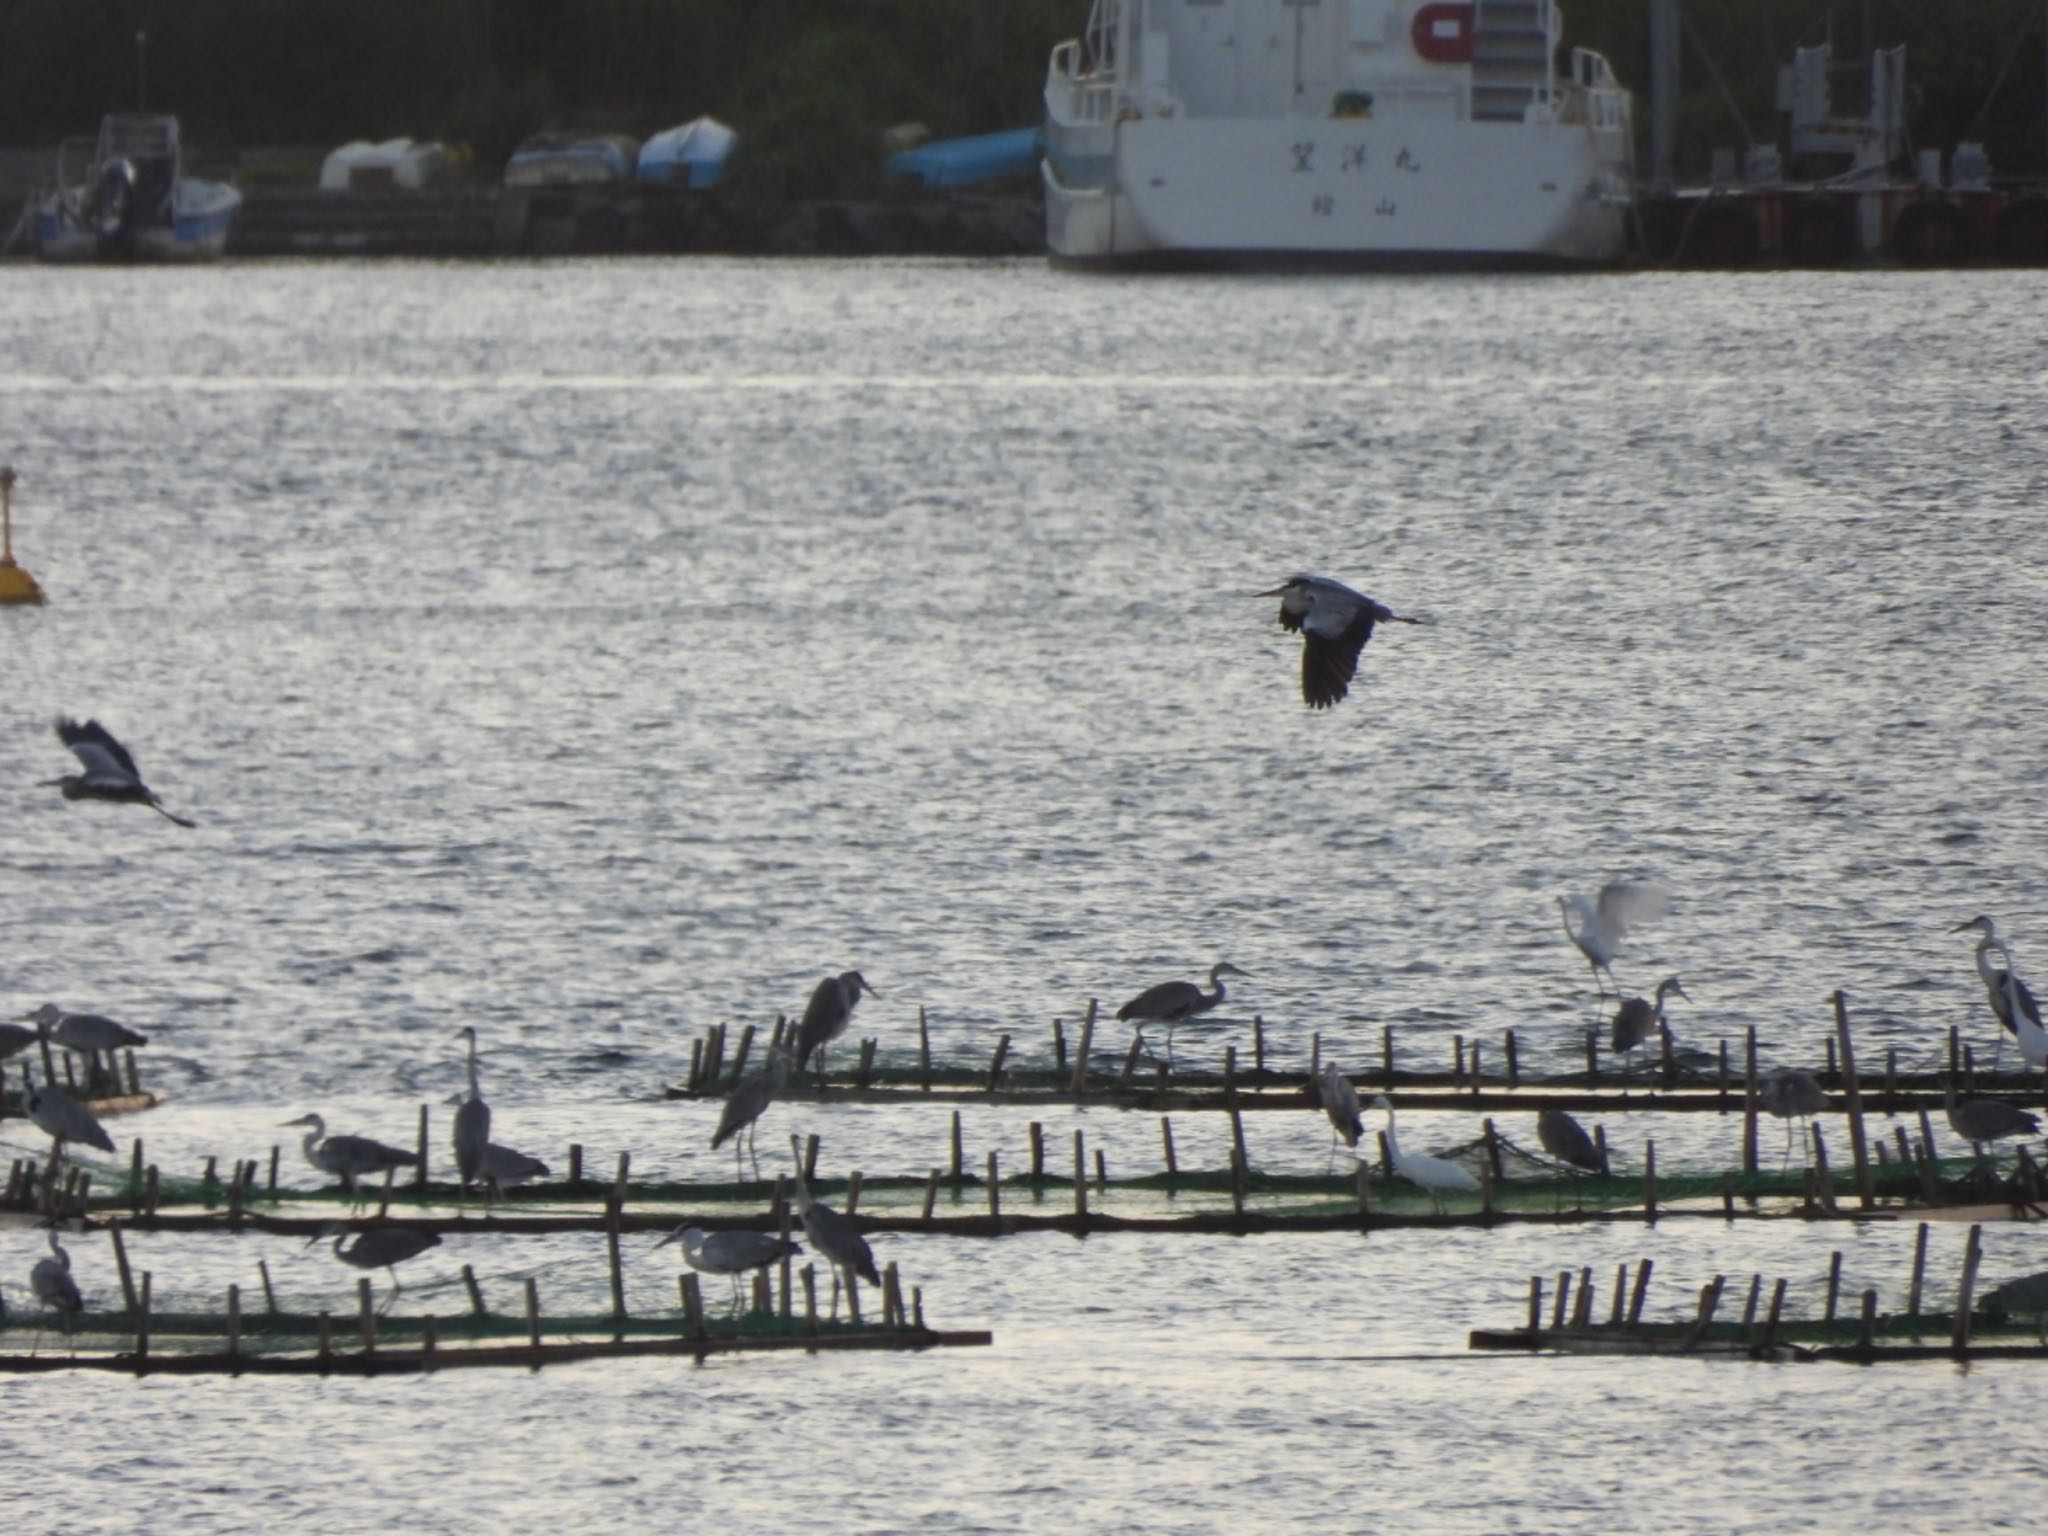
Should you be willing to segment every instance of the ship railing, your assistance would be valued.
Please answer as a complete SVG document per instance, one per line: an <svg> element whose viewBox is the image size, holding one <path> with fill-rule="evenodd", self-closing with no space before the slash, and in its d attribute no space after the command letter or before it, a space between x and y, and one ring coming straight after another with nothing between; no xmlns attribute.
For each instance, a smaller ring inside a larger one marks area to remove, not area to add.
<svg viewBox="0 0 2048 1536"><path fill-rule="evenodd" d="M1058 45L1053 52L1049 72L1048 95L1056 95L1059 109L1056 115L1064 122L1109 123L1114 115L1114 93L1113 75L1084 73L1079 40L1069 40Z"/></svg>

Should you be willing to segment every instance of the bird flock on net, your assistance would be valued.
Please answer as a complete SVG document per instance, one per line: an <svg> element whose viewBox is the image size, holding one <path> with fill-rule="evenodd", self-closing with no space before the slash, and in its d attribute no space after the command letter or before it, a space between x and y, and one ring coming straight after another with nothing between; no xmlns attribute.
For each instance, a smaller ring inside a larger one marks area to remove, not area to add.
<svg viewBox="0 0 2048 1536"><path fill-rule="evenodd" d="M1256 596L1279 597L1278 624L1301 639L1300 692L1309 710L1330 710L1348 696L1362 651L1380 624L1426 625L1330 578L1300 574ZM710 1144L752 1157L758 1123L795 1074L815 1061L821 1081L828 1047L846 1032L860 998L880 996L857 969L819 980L794 1031L726 1096ZM1672 894L1654 880L1616 879L1587 895L1558 896L1564 933L1587 963L1600 1000L1610 996L1614 961L1634 928L1667 915ZM167 808L143 780L132 753L98 721L59 717L53 729L82 771L41 782L67 799L143 805L182 828L198 825ZM508 1187L548 1175L546 1163L492 1138L492 1111L480 1088L476 1030L463 1027L467 1088L457 1104L452 1140L461 1186L498 1199ZM1955 929L1979 933L1974 959L1990 1008L2031 1069L2048 1071L2048 1038L2037 1003L1991 917L1978 916ZM42 1041L89 1058L88 1086L102 1082L112 1052L146 1044L146 1036L104 1016L69 1011L50 1001L15 1023L0 1023L0 1062ZM301 1150L308 1164L354 1193L360 1181L418 1165L418 1154L354 1133L329 1133L324 1116L311 1112L283 1123L305 1129ZM1250 979L1252 972L1222 959L1208 969L1208 986L1173 978L1142 989L1117 1010L1118 1020L1161 1029L1169 1074L1176 1026L1219 1008L1227 999L1226 977ZM677 1244L692 1269L731 1278L737 1309L740 1277L804 1250L791 1239L743 1230L709 1231L687 1222L655 1245ZM112 1153L113 1141L86 1105L23 1065L23 1105L28 1118L53 1139L53 1165L73 1142ZM872 1253L851 1219L812 1197L797 1155L796 1205L805 1238L842 1276L877 1279ZM331 1239L335 1258L356 1268L386 1270L398 1295L397 1267L440 1243L432 1233L390 1226L349 1232L336 1222L307 1246ZM1647 999L1614 991L1609 1048L1624 1060L1670 1036L1669 998L1692 999L1676 975L1661 980ZM1381 1117L1389 1171L1425 1191L1440 1210L1444 1194L1478 1190L1476 1176L1453 1160L1404 1150L1398 1138L1394 1105L1381 1093L1368 1108ZM1945 1115L1952 1130L1975 1148L2040 1129L2036 1115L1995 1099L1958 1100L1952 1081L1945 1084ZM1324 1059L1310 1086L1331 1128L1331 1147L1362 1161L1367 1111L1338 1062ZM1779 1065L1759 1075L1758 1107L1786 1124L1789 1161L1793 1124L1823 1112L1828 1098L1811 1072ZM53 1223L31 1272L29 1290L41 1308L68 1327L84 1305ZM1606 1172L1605 1152L1568 1112L1546 1106L1538 1115L1538 1139L1545 1153L1568 1171ZM1675 1047L1681 1065L1705 1065L1707 1054Z"/></svg>

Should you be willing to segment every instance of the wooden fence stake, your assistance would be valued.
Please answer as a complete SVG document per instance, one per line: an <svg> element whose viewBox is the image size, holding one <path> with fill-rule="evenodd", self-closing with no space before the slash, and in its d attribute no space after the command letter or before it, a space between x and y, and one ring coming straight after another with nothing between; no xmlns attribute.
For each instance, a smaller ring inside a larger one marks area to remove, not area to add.
<svg viewBox="0 0 2048 1536"><path fill-rule="evenodd" d="M1959 1285L1950 1346L1959 1355L1967 1351L1970 1333L1973 1292L1982 1255L1982 1225L1973 1224L1970 1228Z"/></svg>
<svg viewBox="0 0 2048 1536"><path fill-rule="evenodd" d="M1843 1082L1851 1140L1852 1154L1861 1208L1868 1209L1876 1204L1875 1189L1868 1160L1860 1080L1854 1058L1851 1029L1847 1014L1844 992L1835 990L1833 997Z"/></svg>

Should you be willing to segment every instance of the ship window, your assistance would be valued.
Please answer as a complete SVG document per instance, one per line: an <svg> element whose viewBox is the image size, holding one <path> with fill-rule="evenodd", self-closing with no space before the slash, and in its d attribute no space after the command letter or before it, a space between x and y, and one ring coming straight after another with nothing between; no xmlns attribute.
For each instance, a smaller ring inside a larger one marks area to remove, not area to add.
<svg viewBox="0 0 2048 1536"><path fill-rule="evenodd" d="M1385 45L1392 29L1392 8L1389 0L1351 0L1349 8L1349 39L1352 46L1362 48L1377 48Z"/></svg>

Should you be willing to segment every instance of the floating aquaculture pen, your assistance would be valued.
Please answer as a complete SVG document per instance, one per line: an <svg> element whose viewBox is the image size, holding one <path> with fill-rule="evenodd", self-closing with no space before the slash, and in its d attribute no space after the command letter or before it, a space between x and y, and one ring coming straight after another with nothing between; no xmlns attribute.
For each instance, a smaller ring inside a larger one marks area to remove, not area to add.
<svg viewBox="0 0 2048 1536"><path fill-rule="evenodd" d="M1832 1253L1819 1315L1795 1319L1785 1316L1788 1281L1778 1277L1764 1307L1764 1276L1751 1275L1739 1321L1721 1314L1728 1278L1718 1274L1701 1287L1691 1318L1645 1322L1642 1314L1654 1264L1649 1258L1617 1267L1608 1317L1598 1320L1593 1270L1559 1271L1545 1319L1545 1278L1531 1276L1527 1321L1521 1328L1474 1330L1467 1339L1470 1350L1586 1355L1691 1356L1769 1360L1834 1360L1864 1363L1937 1359L2048 1358L2048 1276L2034 1276L2002 1286L1972 1307L1983 1254L1982 1226L1971 1225L1959 1272L1954 1307L1945 1313L1923 1309L1929 1227L1919 1225L1905 1307L1896 1313L1881 1313L1877 1289L1864 1289L1853 1317L1842 1303L1842 1252Z"/></svg>

